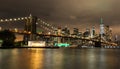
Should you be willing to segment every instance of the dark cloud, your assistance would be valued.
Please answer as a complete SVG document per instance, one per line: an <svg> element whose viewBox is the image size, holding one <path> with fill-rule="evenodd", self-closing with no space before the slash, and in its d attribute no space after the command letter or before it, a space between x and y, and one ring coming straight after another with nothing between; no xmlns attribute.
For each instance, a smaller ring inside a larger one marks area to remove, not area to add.
<svg viewBox="0 0 120 69"><path fill-rule="evenodd" d="M113 27L113 30L117 28L119 28L120 24L119 25L120 19L120 1L118 0L1 0L0 3L0 18L20 17L25 16L29 16L30 13L43 19L47 21L46 22L57 25L63 26L67 25L71 27L69 28L77 27L81 29L82 30L86 28L87 27L92 27L92 25L96 25L94 26L99 27L100 20L101 16L104 20L104 23ZM119 30L118 30L113 33L120 32Z"/></svg>

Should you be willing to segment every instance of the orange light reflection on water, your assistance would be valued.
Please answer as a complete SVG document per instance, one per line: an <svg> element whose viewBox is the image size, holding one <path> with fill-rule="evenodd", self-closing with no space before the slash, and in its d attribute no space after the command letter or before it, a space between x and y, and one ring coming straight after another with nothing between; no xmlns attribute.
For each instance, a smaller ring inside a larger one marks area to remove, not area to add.
<svg viewBox="0 0 120 69"><path fill-rule="evenodd" d="M33 69L42 69L43 65L43 60L44 56L43 53L43 49L34 49L36 50L32 49L33 52L30 54L30 68Z"/></svg>

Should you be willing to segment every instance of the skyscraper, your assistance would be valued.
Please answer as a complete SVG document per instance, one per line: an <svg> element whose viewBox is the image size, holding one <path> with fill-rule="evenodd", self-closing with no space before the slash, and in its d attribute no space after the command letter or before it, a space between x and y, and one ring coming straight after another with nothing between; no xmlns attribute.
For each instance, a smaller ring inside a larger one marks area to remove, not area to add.
<svg viewBox="0 0 120 69"><path fill-rule="evenodd" d="M86 28L86 30L83 34L84 37L89 37L90 35L90 29Z"/></svg>
<svg viewBox="0 0 120 69"><path fill-rule="evenodd" d="M79 34L79 29L77 28L73 28L73 34L75 35Z"/></svg>
<svg viewBox="0 0 120 69"><path fill-rule="evenodd" d="M62 30L62 34L66 36L70 35L70 31L68 27L67 26L63 29Z"/></svg>
<svg viewBox="0 0 120 69"><path fill-rule="evenodd" d="M93 25L91 32L91 37L92 39L95 35L95 27Z"/></svg>
<svg viewBox="0 0 120 69"><path fill-rule="evenodd" d="M108 26L110 25L106 25L105 28L105 37L106 41L111 41L112 39L112 29Z"/></svg>
<svg viewBox="0 0 120 69"><path fill-rule="evenodd" d="M100 24L100 34L102 38L104 34L104 28L103 19L101 17Z"/></svg>

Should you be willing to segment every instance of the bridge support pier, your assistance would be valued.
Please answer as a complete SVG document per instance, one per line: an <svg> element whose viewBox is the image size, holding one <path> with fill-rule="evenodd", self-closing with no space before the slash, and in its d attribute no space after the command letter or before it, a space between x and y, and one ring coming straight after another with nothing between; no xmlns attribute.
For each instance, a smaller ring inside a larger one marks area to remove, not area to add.
<svg viewBox="0 0 120 69"><path fill-rule="evenodd" d="M95 42L95 47L101 47L101 42L99 41L100 42Z"/></svg>

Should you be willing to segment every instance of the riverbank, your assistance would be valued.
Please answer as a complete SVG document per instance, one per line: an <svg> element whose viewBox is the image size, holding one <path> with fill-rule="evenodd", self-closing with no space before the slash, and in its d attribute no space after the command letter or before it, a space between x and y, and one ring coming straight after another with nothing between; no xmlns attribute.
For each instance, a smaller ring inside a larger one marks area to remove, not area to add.
<svg viewBox="0 0 120 69"><path fill-rule="evenodd" d="M0 49L7 49L18 48L54 48L52 49L56 48L60 48L58 47L0 47Z"/></svg>
<svg viewBox="0 0 120 69"><path fill-rule="evenodd" d="M66 48L79 49L89 49L96 48L100 48L113 49L120 49L120 46L110 46L98 47L92 47L94 46L90 47L83 47L85 46L81 47L72 47L74 46L70 47L64 47L52 46L39 47L36 47L32 46L34 47L26 46L17 46L19 47L16 46L14 47L0 47L0 49L8 49L21 48L47 48L45 49L49 48L47 49L53 49Z"/></svg>

